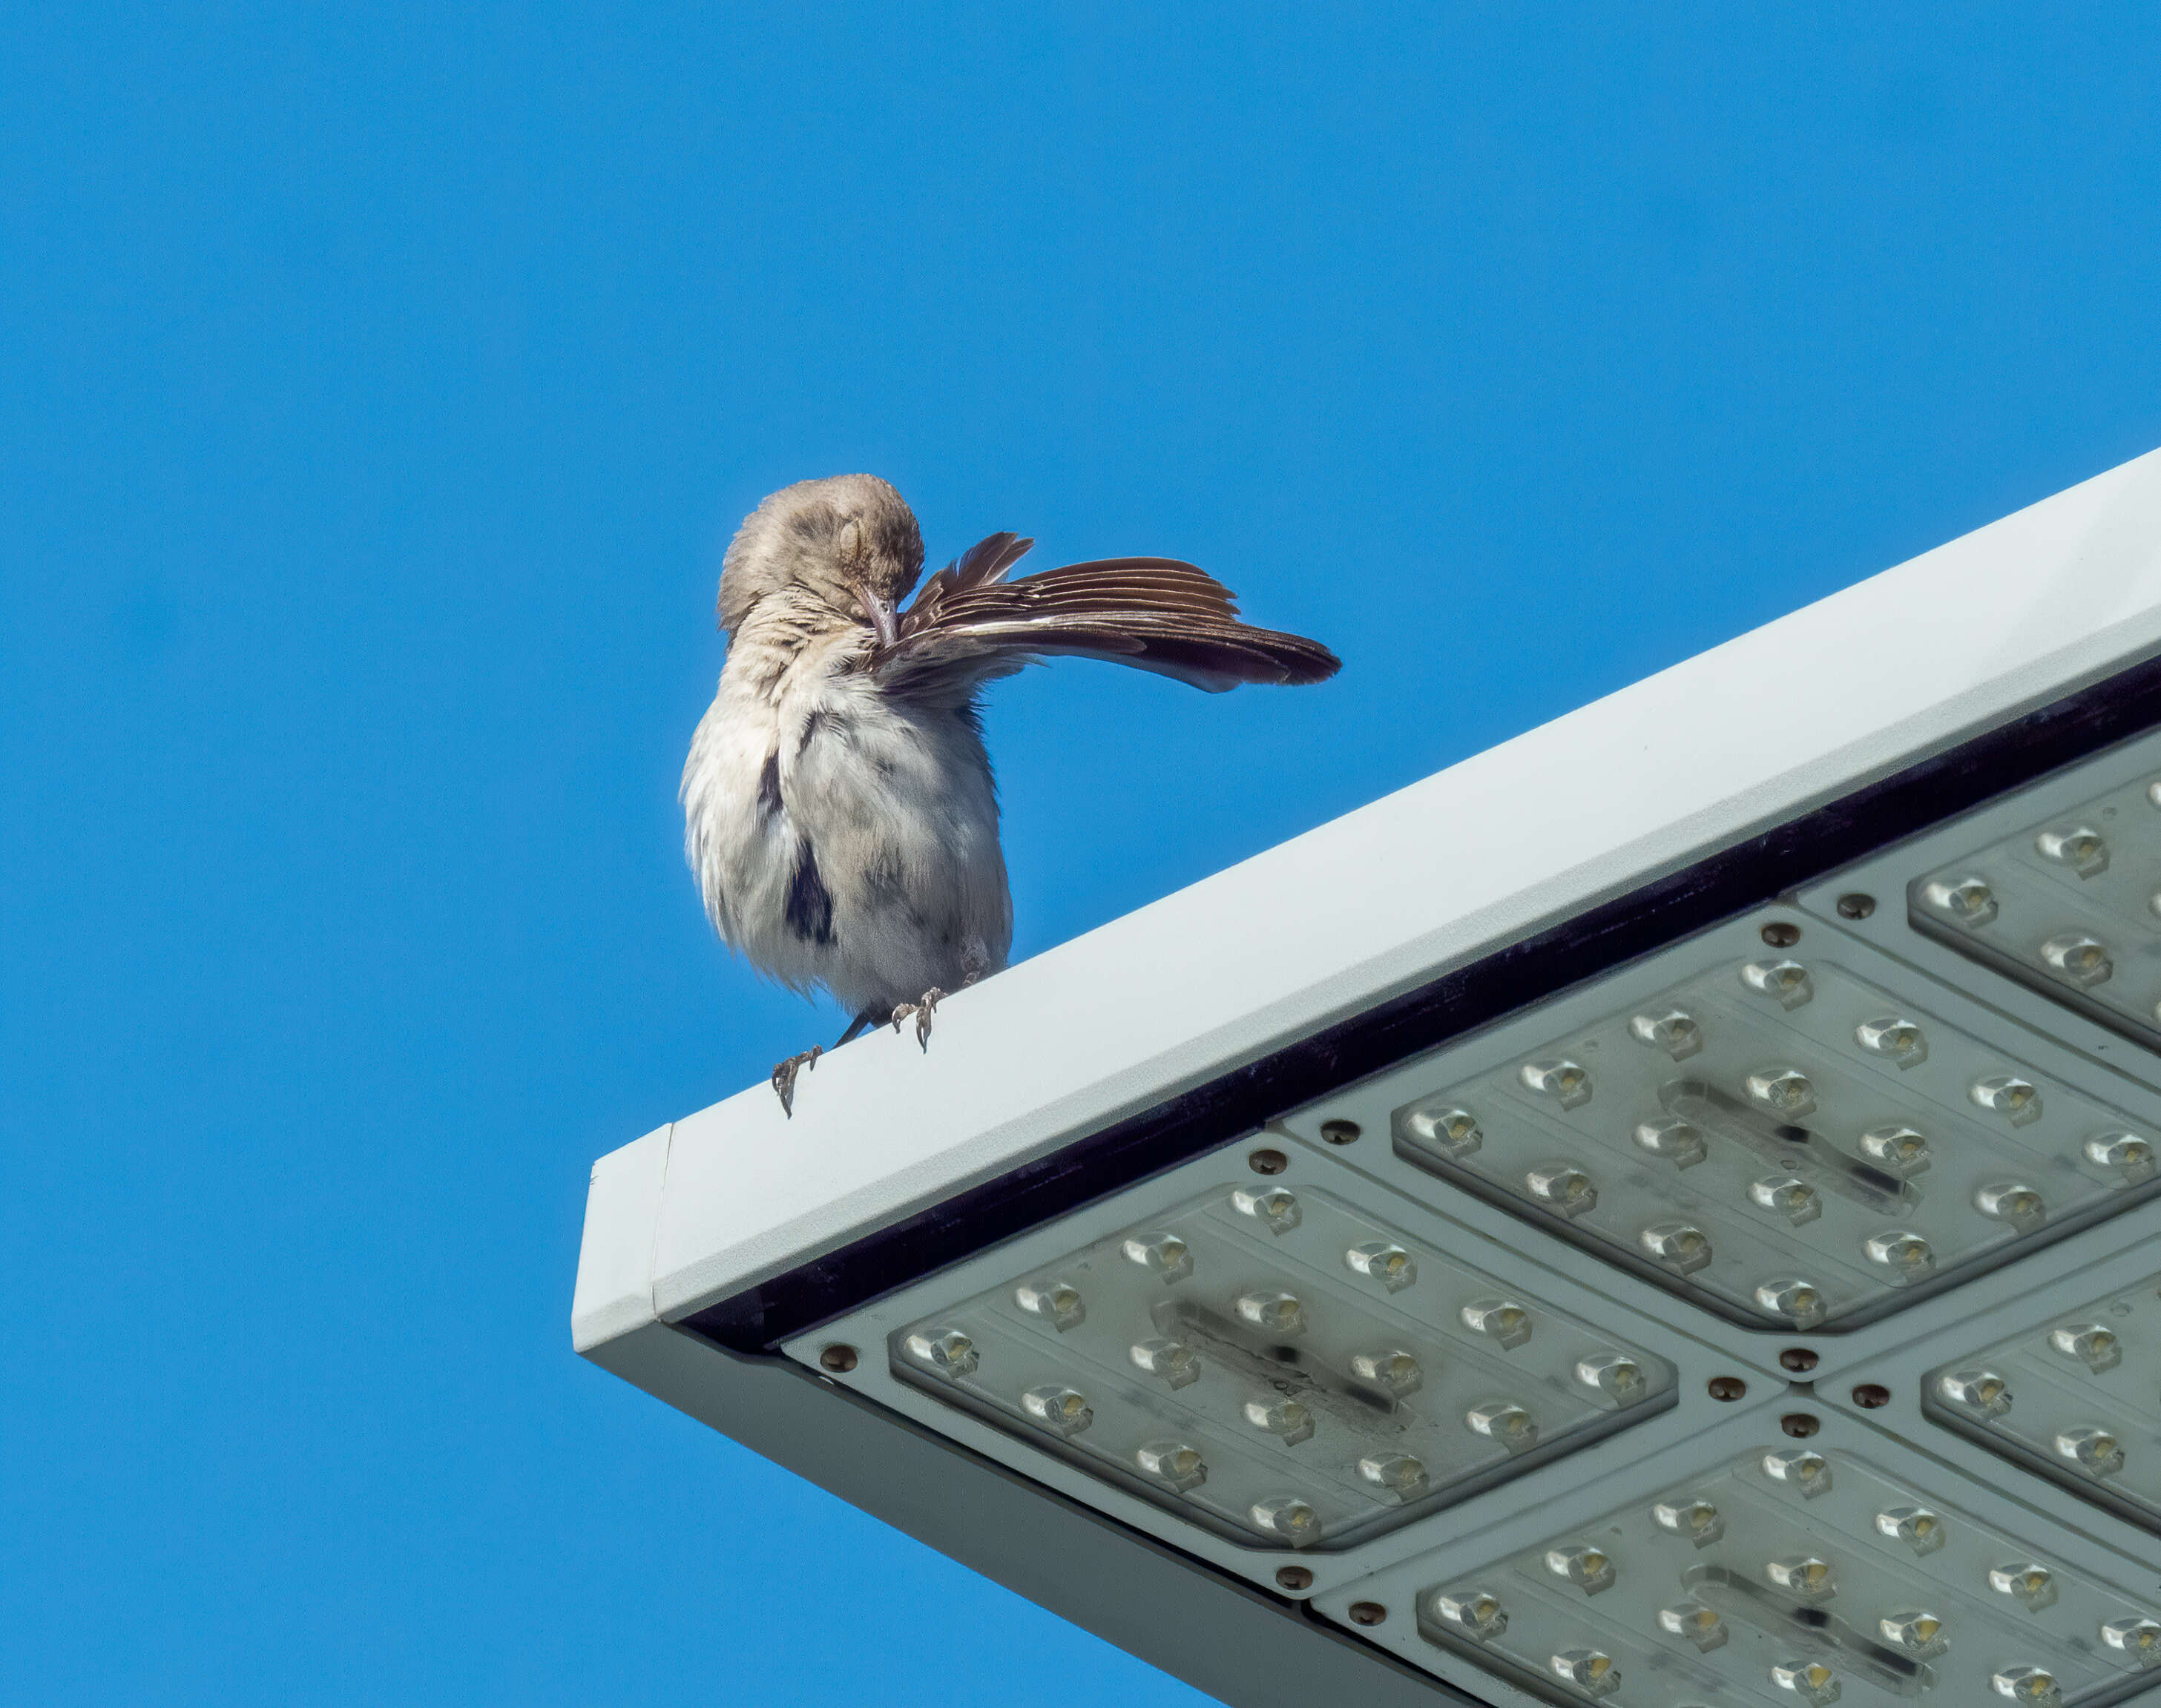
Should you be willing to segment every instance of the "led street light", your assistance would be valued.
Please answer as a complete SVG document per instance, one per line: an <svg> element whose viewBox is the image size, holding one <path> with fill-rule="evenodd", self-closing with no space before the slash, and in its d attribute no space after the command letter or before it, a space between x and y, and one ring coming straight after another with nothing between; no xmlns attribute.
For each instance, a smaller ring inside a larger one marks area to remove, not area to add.
<svg viewBox="0 0 2161 1708"><path fill-rule="evenodd" d="M585 1356L1237 1708L1501 1708L2161 1705L2161 454L2157 453L1721 647L947 999L930 1048L882 1032L823 1056L787 1119L763 1085L605 1156L594 1170L573 1321Z"/></svg>

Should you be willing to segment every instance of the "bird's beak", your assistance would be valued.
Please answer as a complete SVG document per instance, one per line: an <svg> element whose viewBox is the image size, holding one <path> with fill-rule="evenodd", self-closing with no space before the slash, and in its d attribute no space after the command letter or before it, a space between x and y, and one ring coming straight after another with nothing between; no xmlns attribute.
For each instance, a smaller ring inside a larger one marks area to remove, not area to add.
<svg viewBox="0 0 2161 1708"><path fill-rule="evenodd" d="M882 646L891 646L896 643L898 637L897 615L891 603L867 592L859 595L859 605Z"/></svg>

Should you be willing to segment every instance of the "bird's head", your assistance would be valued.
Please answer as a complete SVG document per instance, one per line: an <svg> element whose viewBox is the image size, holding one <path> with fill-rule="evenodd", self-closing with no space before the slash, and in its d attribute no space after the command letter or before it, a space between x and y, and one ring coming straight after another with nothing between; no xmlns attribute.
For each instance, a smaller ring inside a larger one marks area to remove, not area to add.
<svg viewBox="0 0 2161 1708"><path fill-rule="evenodd" d="M884 641L894 637L898 606L914 587L921 572L924 553L919 526L910 509L889 482L857 473L799 482L768 496L743 522L725 555L717 604L720 626L732 633L739 630L761 600L786 591L791 605L823 607L841 620L868 623Z"/></svg>

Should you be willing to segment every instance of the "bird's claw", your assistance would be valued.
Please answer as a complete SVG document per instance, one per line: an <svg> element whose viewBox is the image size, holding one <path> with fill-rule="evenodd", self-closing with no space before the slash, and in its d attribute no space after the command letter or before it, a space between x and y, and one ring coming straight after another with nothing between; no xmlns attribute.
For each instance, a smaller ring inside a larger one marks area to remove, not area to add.
<svg viewBox="0 0 2161 1708"><path fill-rule="evenodd" d="M934 987L925 992L919 1001L912 1003L904 1002L896 1006L891 1018L891 1024L897 1035L903 1022L912 1015L916 1022L916 1032L920 1047L926 1051L928 1039L932 1031L933 1019L937 1005L946 994L940 989Z"/></svg>
<svg viewBox="0 0 2161 1708"><path fill-rule="evenodd" d="M823 1053L823 1046L815 1046L809 1050L781 1062L773 1070L771 1079L772 1085L783 1106L784 1116L792 1119L792 1103L797 1076L806 1067L814 1068L816 1059Z"/></svg>

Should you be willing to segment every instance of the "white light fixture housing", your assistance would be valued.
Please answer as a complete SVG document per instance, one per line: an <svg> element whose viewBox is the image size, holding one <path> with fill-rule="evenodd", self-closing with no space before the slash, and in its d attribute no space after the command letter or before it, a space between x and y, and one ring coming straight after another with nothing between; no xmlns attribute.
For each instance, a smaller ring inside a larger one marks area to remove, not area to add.
<svg viewBox="0 0 2161 1708"><path fill-rule="evenodd" d="M2156 452L1663 672L952 997L927 1056L888 1032L821 1060L788 1121L763 1085L644 1137L595 1165L573 1317L581 1353L880 1517L1231 1704L1645 1705L2017 1700L2091 1708L2161 1691L2161 454Z"/></svg>

